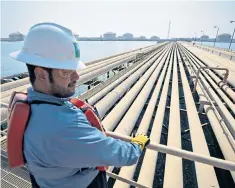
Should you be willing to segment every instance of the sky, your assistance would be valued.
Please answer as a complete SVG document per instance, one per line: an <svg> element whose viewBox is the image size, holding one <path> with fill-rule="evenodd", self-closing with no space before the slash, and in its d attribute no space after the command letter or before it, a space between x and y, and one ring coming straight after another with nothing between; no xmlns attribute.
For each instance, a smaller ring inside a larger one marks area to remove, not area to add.
<svg viewBox="0 0 235 188"><path fill-rule="evenodd" d="M195 32L199 38L203 30L205 35L215 38L216 32L215 25L220 28L219 33L228 33L232 34L235 23L231 24L230 21L235 19L235 1L135 1L131 0L127 1L115 1L111 0L107 1L32 1L1 1L1 37L7 37L12 32L18 31L27 35L29 28L35 24L42 22L54 22L67 27L77 34L82 37L98 37L106 32L114 32L119 36L127 32L131 33L136 37L143 35L147 37L156 36L163 38L167 37L169 22L171 20L170 34L170 38L181 37L195 37Z"/></svg>

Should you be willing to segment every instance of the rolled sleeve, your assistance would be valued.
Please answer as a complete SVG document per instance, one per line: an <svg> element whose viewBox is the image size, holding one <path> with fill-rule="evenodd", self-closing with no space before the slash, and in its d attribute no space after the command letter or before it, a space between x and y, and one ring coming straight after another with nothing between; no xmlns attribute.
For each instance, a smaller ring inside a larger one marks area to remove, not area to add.
<svg viewBox="0 0 235 188"><path fill-rule="evenodd" d="M53 150L53 162L55 162L55 165L60 165L68 167L75 167L82 168L86 167L105 166L115 166L119 167L132 165L136 163L141 153L141 151L138 145L126 142L116 139L109 137L104 136L102 132L95 128L91 126L85 116L82 112L78 110L70 116L66 125L56 133L51 144L57 146L52 146Z"/></svg>

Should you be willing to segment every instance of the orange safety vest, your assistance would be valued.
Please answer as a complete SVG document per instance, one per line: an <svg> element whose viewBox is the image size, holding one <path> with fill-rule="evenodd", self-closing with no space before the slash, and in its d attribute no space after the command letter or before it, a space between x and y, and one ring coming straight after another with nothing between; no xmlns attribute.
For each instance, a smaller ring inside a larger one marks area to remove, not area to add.
<svg viewBox="0 0 235 188"><path fill-rule="evenodd" d="M16 92L12 93L8 109L8 125L7 144L8 160L11 168L20 167L25 164L25 160L23 152L23 140L24 134L28 121L30 117L30 105L28 102L26 93ZM71 98L70 102L82 110L87 119L93 127L95 127L106 135L97 111L96 109L89 104L77 98ZM108 167L96 167L100 171L104 171ZM47 103L43 101L39 101L39 103ZM47 104L54 104L49 102Z"/></svg>

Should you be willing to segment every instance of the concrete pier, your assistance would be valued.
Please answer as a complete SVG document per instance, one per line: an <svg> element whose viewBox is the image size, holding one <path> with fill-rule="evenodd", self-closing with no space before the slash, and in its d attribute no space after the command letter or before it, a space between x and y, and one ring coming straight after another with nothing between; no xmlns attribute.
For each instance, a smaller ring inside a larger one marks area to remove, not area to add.
<svg viewBox="0 0 235 188"><path fill-rule="evenodd" d="M139 187L162 187L166 188L179 187L197 187L201 188L212 187L234 187L235 173L231 168L235 168L235 68L234 53L230 52L206 50L192 44L183 42L167 42L143 48L140 52L136 50L90 63L87 69L79 72L80 78L77 88L89 83L89 89L81 93L78 97L82 99L87 99L90 104L95 105L102 118L105 129L122 135L129 136L134 132L147 134L151 138L151 143L164 145L170 148L170 153L166 154L155 150L146 149L136 165L120 168L110 167L109 172L111 177L113 172L117 172L119 180L109 179L109 187L123 188L132 186ZM6 146L7 128L3 127L1 131L1 157L2 187L30 187L30 182L26 168L14 169L9 169L8 164ZM3 85L1 105L2 119L1 125L6 126L7 110L10 95L14 91L25 91L29 84L27 78ZM190 160L186 160L188 155L183 151L189 151L191 156ZM220 162L214 159L222 159L229 167ZM181 150L180 155L175 151ZM125 178L125 182L119 181Z"/></svg>

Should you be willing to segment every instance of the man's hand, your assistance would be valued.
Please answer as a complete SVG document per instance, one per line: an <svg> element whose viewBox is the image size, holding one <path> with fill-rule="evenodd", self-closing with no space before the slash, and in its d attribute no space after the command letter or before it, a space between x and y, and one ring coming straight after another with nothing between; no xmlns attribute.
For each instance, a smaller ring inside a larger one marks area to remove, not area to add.
<svg viewBox="0 0 235 188"><path fill-rule="evenodd" d="M142 134L136 136L132 138L131 139L131 143L134 143L139 145L142 151L147 145L148 145L150 141L149 137Z"/></svg>

